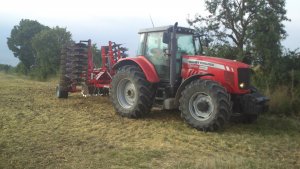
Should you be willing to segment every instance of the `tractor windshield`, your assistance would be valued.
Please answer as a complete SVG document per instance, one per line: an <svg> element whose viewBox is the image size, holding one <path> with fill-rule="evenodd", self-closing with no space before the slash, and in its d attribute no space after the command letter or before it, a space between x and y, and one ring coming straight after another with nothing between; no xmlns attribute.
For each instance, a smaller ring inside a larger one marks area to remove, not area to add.
<svg viewBox="0 0 300 169"><path fill-rule="evenodd" d="M195 55L197 50L199 49L195 49L198 48L198 44L197 47L194 42L194 38L192 34L177 34L177 38L178 50L178 54L182 56L183 55Z"/></svg>

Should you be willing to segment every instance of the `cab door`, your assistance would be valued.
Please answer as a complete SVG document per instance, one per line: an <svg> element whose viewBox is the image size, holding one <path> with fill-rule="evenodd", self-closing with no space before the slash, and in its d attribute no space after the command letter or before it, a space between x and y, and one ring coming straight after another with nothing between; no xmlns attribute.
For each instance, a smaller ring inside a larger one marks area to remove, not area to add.
<svg viewBox="0 0 300 169"><path fill-rule="evenodd" d="M157 73L161 80L169 80L169 71L170 69L169 64L169 60L168 56L165 56L164 52L167 48L168 50L168 44L163 43L162 38L163 40L163 32L148 32L147 35L145 49L145 56L154 66L157 72Z"/></svg>

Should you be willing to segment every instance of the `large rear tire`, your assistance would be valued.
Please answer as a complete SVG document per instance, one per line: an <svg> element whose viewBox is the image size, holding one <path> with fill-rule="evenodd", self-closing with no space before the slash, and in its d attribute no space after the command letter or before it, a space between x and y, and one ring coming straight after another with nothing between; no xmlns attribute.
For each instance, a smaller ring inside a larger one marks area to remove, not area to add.
<svg viewBox="0 0 300 169"><path fill-rule="evenodd" d="M152 84L146 80L144 73L138 67L131 65L121 67L113 77L112 82L111 94L110 95L113 105L117 113L124 117L135 118L140 117L150 112L154 100L154 89Z"/></svg>
<svg viewBox="0 0 300 169"><path fill-rule="evenodd" d="M199 130L206 131L215 131L223 128L228 121L230 116L231 111L230 100L230 96L222 86L215 82L210 80L203 80L199 79L194 81L187 85L182 93L180 100L179 99L180 104L179 108L181 111L181 115L188 124L195 128Z"/></svg>

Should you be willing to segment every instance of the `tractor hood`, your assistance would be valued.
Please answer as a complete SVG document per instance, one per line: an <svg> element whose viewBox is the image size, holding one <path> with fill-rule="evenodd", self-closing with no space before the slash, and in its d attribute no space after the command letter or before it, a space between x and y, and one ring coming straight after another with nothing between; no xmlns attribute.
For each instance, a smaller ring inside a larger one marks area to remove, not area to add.
<svg viewBox="0 0 300 169"><path fill-rule="evenodd" d="M183 56L183 62L185 63L202 65L203 66L212 67L220 69L227 70L233 68L235 69L240 68L250 68L250 66L249 65L235 60L231 60L222 58L212 57L200 55L193 56L185 55L187 56Z"/></svg>
<svg viewBox="0 0 300 169"><path fill-rule="evenodd" d="M201 77L204 79L210 79L218 82L227 89L228 93L241 94L248 93L249 91L248 89L250 85L250 66L241 62L236 61L232 60L214 57L202 56L203 55L193 56L185 55L187 56L183 56L182 65L182 69L181 74L184 80L193 75L198 74L212 74L212 76Z"/></svg>

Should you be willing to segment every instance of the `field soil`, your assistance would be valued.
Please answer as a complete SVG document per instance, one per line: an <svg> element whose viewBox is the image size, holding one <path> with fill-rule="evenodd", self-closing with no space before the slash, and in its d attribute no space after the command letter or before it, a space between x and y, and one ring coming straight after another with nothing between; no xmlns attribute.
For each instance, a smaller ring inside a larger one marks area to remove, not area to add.
<svg viewBox="0 0 300 169"><path fill-rule="evenodd" d="M0 168L71 168L171 168L265 168L300 168L300 119L266 115L262 115L254 124L239 124L231 123L227 125L225 130L212 133L198 131L190 127L181 119L179 111L168 111L152 110L150 114L141 119L129 119L118 116L115 112L108 98L100 96L82 97L80 93L70 95L69 99L57 99L55 93L56 79L45 82L38 82L14 75L0 74Z"/></svg>

